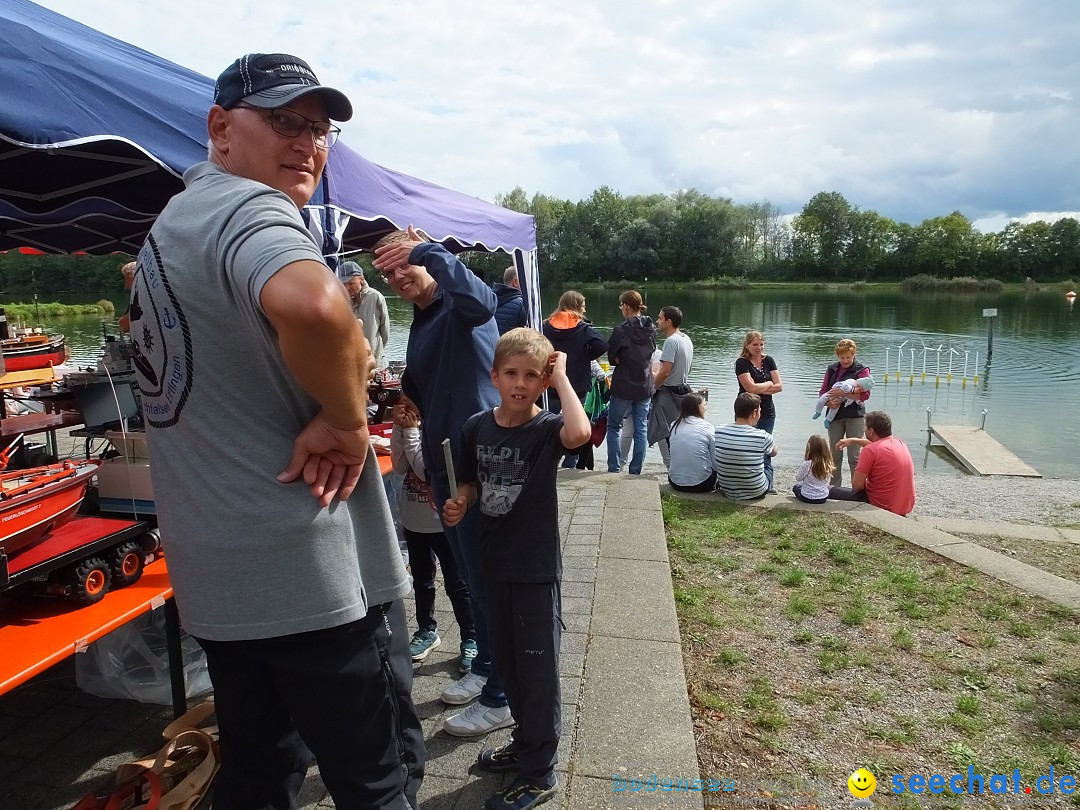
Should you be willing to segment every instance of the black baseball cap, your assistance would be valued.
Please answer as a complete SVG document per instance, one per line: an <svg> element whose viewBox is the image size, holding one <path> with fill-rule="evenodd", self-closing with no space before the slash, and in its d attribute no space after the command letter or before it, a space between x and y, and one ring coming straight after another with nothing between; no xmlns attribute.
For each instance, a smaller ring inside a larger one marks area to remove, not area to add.
<svg viewBox="0 0 1080 810"><path fill-rule="evenodd" d="M240 57L218 77L215 87L214 103L226 109L231 109L242 102L253 106L267 109L281 107L309 94L318 93L324 100L329 118L338 121L349 121L353 113L352 104L343 93L335 89L321 85L311 68L303 59L287 54L268 54L252 53Z"/></svg>

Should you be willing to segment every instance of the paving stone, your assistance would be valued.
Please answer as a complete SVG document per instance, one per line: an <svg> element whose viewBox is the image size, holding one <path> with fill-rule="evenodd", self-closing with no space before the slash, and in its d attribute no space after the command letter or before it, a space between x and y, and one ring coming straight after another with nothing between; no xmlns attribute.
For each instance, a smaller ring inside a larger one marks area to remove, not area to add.
<svg viewBox="0 0 1080 810"><path fill-rule="evenodd" d="M561 640L560 655L573 654L584 654L586 650L586 645L587 637L583 633L563 632Z"/></svg>
<svg viewBox="0 0 1080 810"><path fill-rule="evenodd" d="M572 597L562 598L562 608L563 614L587 614L591 612L592 608L592 601L588 599Z"/></svg>
<svg viewBox="0 0 1080 810"><path fill-rule="evenodd" d="M572 581L568 582L564 581L561 585L561 594L562 598L580 598L591 599L594 594L594 586L593 582Z"/></svg>
<svg viewBox="0 0 1080 810"><path fill-rule="evenodd" d="M670 569L668 563L652 561L638 561L615 558L600 558L595 597L593 601L593 628L602 628L603 635L631 639L647 639L678 642L680 638L675 609Z"/></svg>
<svg viewBox="0 0 1080 810"><path fill-rule="evenodd" d="M662 777L695 779L699 775L680 643L643 640L631 642L616 638L594 637L590 645L580 712L579 737L575 751L575 770L577 774L609 779L618 768L623 768L627 776L645 778L655 772Z"/></svg>

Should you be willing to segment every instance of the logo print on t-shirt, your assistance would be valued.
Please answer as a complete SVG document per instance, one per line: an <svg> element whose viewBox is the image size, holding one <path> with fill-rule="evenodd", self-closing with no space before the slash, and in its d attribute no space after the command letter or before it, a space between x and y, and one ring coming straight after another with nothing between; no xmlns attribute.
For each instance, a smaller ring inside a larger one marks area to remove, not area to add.
<svg viewBox="0 0 1080 810"><path fill-rule="evenodd" d="M131 327L134 362L138 375L146 423L158 429L176 424L191 389L192 379L192 357L190 332L185 316L168 282L155 238L151 233L139 254L132 290Z"/></svg>
<svg viewBox="0 0 1080 810"><path fill-rule="evenodd" d="M494 517L505 515L509 513L521 492L523 484L529 474L529 464L519 459L519 451L515 448L477 445L478 469L477 473L482 492L481 499L481 510L483 514Z"/></svg>

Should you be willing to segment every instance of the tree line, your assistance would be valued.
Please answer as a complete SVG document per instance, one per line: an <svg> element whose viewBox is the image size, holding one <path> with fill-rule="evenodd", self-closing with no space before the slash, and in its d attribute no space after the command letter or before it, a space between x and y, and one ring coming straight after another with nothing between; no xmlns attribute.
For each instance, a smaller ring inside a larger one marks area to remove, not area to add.
<svg viewBox="0 0 1080 810"><path fill-rule="evenodd" d="M35 292L41 301L54 300L59 295L88 295L113 298L126 296L120 267L134 257L121 254L102 256L57 254L25 255L16 251L0 252L0 301L28 300Z"/></svg>
<svg viewBox="0 0 1080 810"><path fill-rule="evenodd" d="M1054 222L1010 223L999 233L982 233L959 211L914 225L895 221L874 211L862 211L837 192L819 192L792 218L768 201L738 204L729 199L711 197L693 189L674 193L624 197L605 185L577 203L537 193L530 200L521 186L495 199L499 205L536 217L540 277L546 282L644 280L691 282L725 278L753 281L897 281L913 276L1049 282L1080 278L1080 222L1068 217ZM473 254L468 262L492 279L505 260Z"/></svg>
<svg viewBox="0 0 1080 810"><path fill-rule="evenodd" d="M1067 217L1054 222L1010 223L997 233L980 233L960 211L911 225L854 206L837 191L816 193L798 214L788 217L769 201L739 204L690 189L668 194L623 196L604 185L583 201L573 202L538 193L529 198L521 186L495 198L498 205L535 216L541 279L547 284L654 280L679 283L726 279L823 282L898 281L917 275L936 279L966 278L1046 282L1080 279L1080 221ZM125 295L119 268L129 256L25 255L13 251L0 254L0 301L36 293L42 298L81 293L113 298ZM487 280L498 280L507 263L506 255L471 253L466 262Z"/></svg>

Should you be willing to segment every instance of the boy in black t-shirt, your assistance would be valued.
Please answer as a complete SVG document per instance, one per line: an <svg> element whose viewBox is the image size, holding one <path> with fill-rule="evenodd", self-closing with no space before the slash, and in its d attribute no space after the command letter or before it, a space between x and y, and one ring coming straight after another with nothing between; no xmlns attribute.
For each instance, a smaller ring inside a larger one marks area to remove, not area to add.
<svg viewBox="0 0 1080 810"><path fill-rule="evenodd" d="M492 380L500 395L501 405L468 418L462 431L461 456L457 461L458 497L446 500L442 515L447 526L457 525L471 506L479 506L479 563L488 588L488 607L493 659L517 725L509 745L482 750L477 761L481 768L492 771L518 770L517 778L505 790L487 799L487 810L526 810L552 798L557 788L554 771L561 728L558 665L561 625L560 585L562 572L556 482L558 466L564 453L583 444L591 434L591 425L566 375L566 354L554 351L549 341L534 329L516 328L503 335L496 344ZM560 415L538 408L536 399L551 384L564 404Z"/></svg>

